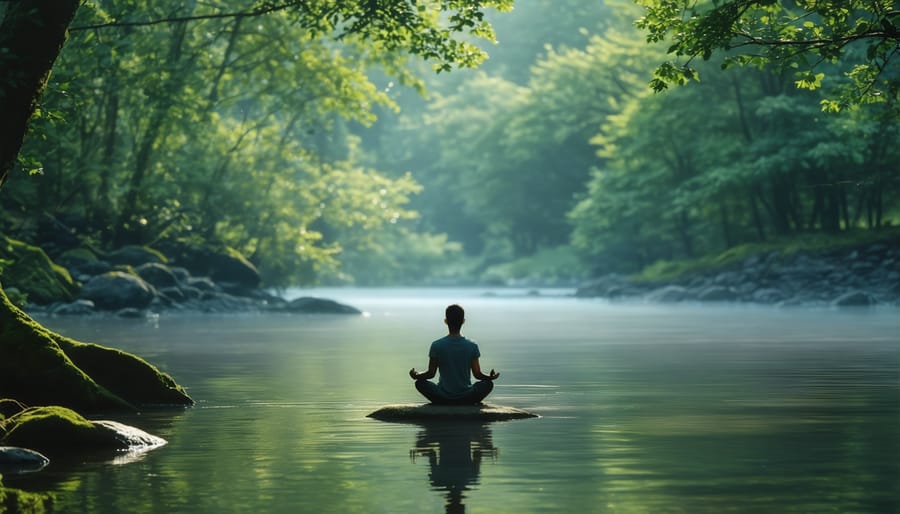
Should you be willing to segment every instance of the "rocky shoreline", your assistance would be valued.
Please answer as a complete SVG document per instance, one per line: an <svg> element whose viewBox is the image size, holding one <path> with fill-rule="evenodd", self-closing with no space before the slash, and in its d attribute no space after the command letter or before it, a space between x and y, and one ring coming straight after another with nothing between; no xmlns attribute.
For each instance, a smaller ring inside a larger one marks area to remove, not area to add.
<svg viewBox="0 0 900 514"><path fill-rule="evenodd" d="M240 254L230 249L193 251L173 251L178 257L171 258L154 249L138 246L127 246L106 254L98 254L83 247L66 251L52 260L39 248L13 242L19 249L19 259L32 261L27 272L10 269L4 278L7 295L24 299L20 304L30 314L45 316L112 316L136 318L167 314L262 312L360 314L358 309L326 299L305 297L289 301L260 288L261 279L255 267Z"/></svg>
<svg viewBox="0 0 900 514"><path fill-rule="evenodd" d="M642 281L619 275L612 274L595 279L581 285L576 292L577 297L657 303L692 302L726 302L794 306L862 307L880 305L900 305L900 246L896 242L865 245L852 248L788 253L776 250L752 255L737 263L710 270L686 274L672 280L658 281Z"/></svg>

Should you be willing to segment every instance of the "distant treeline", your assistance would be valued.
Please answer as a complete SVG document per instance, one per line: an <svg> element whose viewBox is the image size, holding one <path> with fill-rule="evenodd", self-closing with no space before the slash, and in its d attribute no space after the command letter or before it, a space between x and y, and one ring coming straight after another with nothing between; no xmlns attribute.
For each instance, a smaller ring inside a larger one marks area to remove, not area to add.
<svg viewBox="0 0 900 514"><path fill-rule="evenodd" d="M849 83L849 64L822 64L830 81L816 86L799 82L793 68L722 67L713 61L696 63L700 81L656 94L647 87L656 66L665 59L664 46L649 45L633 24L640 12L627 2L608 1L603 7L570 2L561 11L527 9L515 19L526 32L540 23L569 22L561 33L580 36L580 43L569 40L540 52L523 81L524 64L487 62L486 71L467 78L452 89L443 89L419 112L402 115L381 153L384 168L396 167L398 139L413 138L417 144L403 146L401 165L413 169L425 189L421 203L414 202L430 229L449 233L452 239L498 260L527 256L549 246L572 244L593 272L634 271L659 260L685 259L720 252L743 243L790 239L796 235L874 229L900 221L900 132L896 94L884 94L878 102L848 106L839 113L823 113L824 100ZM498 23L501 59L506 26ZM847 49L850 54L867 51L859 46Z"/></svg>

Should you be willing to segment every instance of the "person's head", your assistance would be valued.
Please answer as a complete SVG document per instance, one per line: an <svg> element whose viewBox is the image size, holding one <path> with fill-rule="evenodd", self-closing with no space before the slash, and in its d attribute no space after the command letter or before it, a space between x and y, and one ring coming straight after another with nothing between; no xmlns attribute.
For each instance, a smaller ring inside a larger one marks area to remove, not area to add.
<svg viewBox="0 0 900 514"><path fill-rule="evenodd" d="M447 307L445 311L445 321L451 333L458 333L465 320L465 315L464 310L459 304L454 304Z"/></svg>

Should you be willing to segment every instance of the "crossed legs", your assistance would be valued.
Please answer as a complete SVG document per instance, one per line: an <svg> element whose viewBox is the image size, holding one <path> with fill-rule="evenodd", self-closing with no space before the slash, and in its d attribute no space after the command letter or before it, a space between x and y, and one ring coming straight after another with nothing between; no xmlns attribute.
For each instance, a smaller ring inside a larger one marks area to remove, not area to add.
<svg viewBox="0 0 900 514"><path fill-rule="evenodd" d="M481 403L483 399L489 395L493 388L493 382L489 380L485 380L476 382L465 396L457 398L449 398L440 390L436 384L424 379L420 379L415 382L416 389L432 403L440 405L472 405Z"/></svg>

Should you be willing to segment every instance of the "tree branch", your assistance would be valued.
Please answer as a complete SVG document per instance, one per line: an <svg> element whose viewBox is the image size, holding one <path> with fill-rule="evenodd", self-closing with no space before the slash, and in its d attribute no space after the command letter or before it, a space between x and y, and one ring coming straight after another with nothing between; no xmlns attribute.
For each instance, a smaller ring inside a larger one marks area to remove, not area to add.
<svg viewBox="0 0 900 514"><path fill-rule="evenodd" d="M287 2L261 7L247 11L227 12L162 18L153 20L137 21L114 21L103 23L75 26L69 28L70 32L116 27L129 27L150 26L171 23L217 19L221 19L251 17L259 16L280 11L297 6L308 8L307 2L303 0L293 0Z"/></svg>

